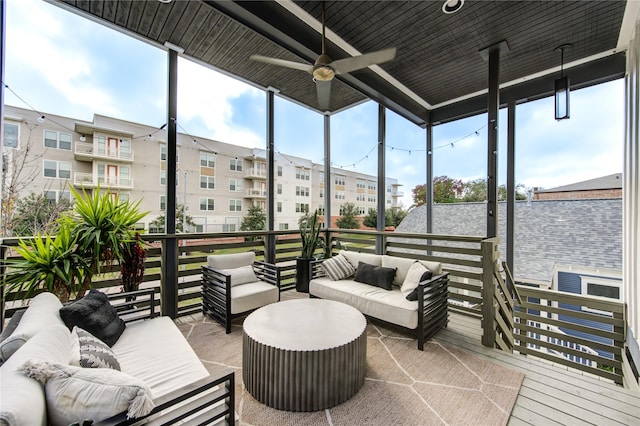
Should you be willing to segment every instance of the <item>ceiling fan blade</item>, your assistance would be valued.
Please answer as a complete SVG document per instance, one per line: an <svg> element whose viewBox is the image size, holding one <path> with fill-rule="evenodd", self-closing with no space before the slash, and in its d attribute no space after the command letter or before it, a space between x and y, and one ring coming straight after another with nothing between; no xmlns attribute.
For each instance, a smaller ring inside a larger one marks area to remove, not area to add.
<svg viewBox="0 0 640 426"><path fill-rule="evenodd" d="M344 74L353 71L365 68L371 65L383 63L394 59L396 54L396 48L395 47L368 53L354 57L341 59L332 62L330 66L335 70L336 74Z"/></svg>
<svg viewBox="0 0 640 426"><path fill-rule="evenodd" d="M331 80L323 81L317 80L315 84L316 84L316 88L319 108L322 111L327 111L330 107L331 84Z"/></svg>
<svg viewBox="0 0 640 426"><path fill-rule="evenodd" d="M313 65L291 61L275 58L258 55L251 55L250 59L261 62L280 66L284 67L308 72L310 75L313 71Z"/></svg>

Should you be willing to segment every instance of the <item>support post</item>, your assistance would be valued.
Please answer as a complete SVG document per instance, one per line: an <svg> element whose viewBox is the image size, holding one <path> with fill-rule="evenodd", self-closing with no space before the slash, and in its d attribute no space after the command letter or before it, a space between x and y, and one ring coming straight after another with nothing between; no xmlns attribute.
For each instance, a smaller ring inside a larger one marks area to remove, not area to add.
<svg viewBox="0 0 640 426"><path fill-rule="evenodd" d="M275 201L275 171L274 148L274 106L275 90L267 90L267 103L266 107L267 119L266 128L267 136L266 140L267 162L267 231L274 231ZM271 263L276 263L276 236L272 233L267 234L267 249L265 255L266 262Z"/></svg>
<svg viewBox="0 0 640 426"><path fill-rule="evenodd" d="M162 260L161 289L161 307L162 315L173 318L177 317L178 287L177 283L178 257L178 251L176 233L176 180L177 126L176 122L177 116L177 91L178 51L168 48L168 85L167 116L167 174L166 197L166 218L165 222L167 238L163 241Z"/></svg>
<svg viewBox="0 0 640 426"><path fill-rule="evenodd" d="M483 330L482 339L482 345L489 347L495 347L496 334L495 325L495 308L496 310L494 277L493 277L495 265L495 252L497 248L498 238L489 238L481 241L482 265L483 272L482 293L482 314L481 325Z"/></svg>
<svg viewBox="0 0 640 426"><path fill-rule="evenodd" d="M378 167L377 192L377 231L382 232L385 228L385 206L386 184L385 163L386 157L385 153L386 149L386 108L379 103L378 108ZM384 240L382 235L376 235L376 254L385 254Z"/></svg>
<svg viewBox="0 0 640 426"><path fill-rule="evenodd" d="M4 73L5 67L5 51L6 29L6 1L2 0L0 2L0 81L5 82L5 77ZM4 116L4 83L0 88L0 135L4 135L4 120L2 119ZM5 312L4 287L0 287L0 331L2 331L5 318ZM0 153L3 153L3 136L0 140ZM3 191L2 182L0 178L0 194ZM2 203L0 203L0 217L2 217ZM1 259L4 260L4 250L1 253ZM4 269L1 270L3 277L4 275ZM3 167L0 163L0 168Z"/></svg>
<svg viewBox="0 0 640 426"><path fill-rule="evenodd" d="M331 148L330 143L331 139L330 132L330 115L326 112L324 115L324 213L325 221L324 219L325 229L329 229L331 226L331 202L332 198L331 183ZM330 241L326 242L330 244Z"/></svg>
<svg viewBox="0 0 640 426"><path fill-rule="evenodd" d="M429 234L433 233L433 173L433 125L429 122L426 128L426 233Z"/></svg>
<svg viewBox="0 0 640 426"><path fill-rule="evenodd" d="M511 101L508 105L508 120L507 153L507 198L506 221L506 260L508 267L512 274L515 274L514 265L514 253L515 249L514 244L515 214L515 198L516 194L515 181L515 144L516 106L515 101Z"/></svg>

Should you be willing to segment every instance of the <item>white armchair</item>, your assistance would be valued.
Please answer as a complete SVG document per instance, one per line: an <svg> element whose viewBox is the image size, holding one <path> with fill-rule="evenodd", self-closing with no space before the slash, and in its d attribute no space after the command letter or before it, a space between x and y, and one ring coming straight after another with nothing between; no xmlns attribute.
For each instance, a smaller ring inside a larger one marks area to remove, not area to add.
<svg viewBox="0 0 640 426"><path fill-rule="evenodd" d="M202 287L203 313L209 316L225 327L227 335L231 332L231 319L245 315L258 308L280 300L280 270L277 266L264 262L256 261L254 252L230 254L213 255L207 256L207 265L202 267Z"/></svg>

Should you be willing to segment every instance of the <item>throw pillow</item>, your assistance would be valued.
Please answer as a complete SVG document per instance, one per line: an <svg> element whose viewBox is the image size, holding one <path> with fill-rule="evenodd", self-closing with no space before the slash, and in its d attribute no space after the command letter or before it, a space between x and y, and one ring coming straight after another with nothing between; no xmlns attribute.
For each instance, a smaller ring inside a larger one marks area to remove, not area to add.
<svg viewBox="0 0 640 426"><path fill-rule="evenodd" d="M259 280L255 274L254 270L252 265L244 266L232 269L224 269L220 271L231 276L231 286L233 286L255 282Z"/></svg>
<svg viewBox="0 0 640 426"><path fill-rule="evenodd" d="M340 254L337 255L323 261L320 266L324 272L331 280L336 281L352 276L355 270L349 261L345 257Z"/></svg>
<svg viewBox="0 0 640 426"><path fill-rule="evenodd" d="M45 395L47 406L48 422L53 425L67 425L78 422L82 424L85 419L90 419L95 422L99 422L127 410L127 418L137 418L149 414L155 406L148 386L139 379L118 371L106 368L84 368L36 360L28 360L19 367L19 371L25 375L45 385Z"/></svg>
<svg viewBox="0 0 640 426"><path fill-rule="evenodd" d="M106 344L82 328L75 326L71 333L72 344L71 347L71 357L70 364L86 368L109 368L120 371L121 369L115 354Z"/></svg>
<svg viewBox="0 0 640 426"><path fill-rule="evenodd" d="M376 286L390 291L392 289L393 281L396 272L396 268L390 268L372 265L360 261L356 270L354 281Z"/></svg>
<svg viewBox="0 0 640 426"><path fill-rule="evenodd" d="M408 300L413 301L417 300L418 294L418 286L420 282L430 279L432 276L432 272L422 264L419 262L415 262L410 268L404 281L401 287L401 292Z"/></svg>
<svg viewBox="0 0 640 426"><path fill-rule="evenodd" d="M100 339L110 347L113 346L125 329L125 324L123 320L119 318L115 309L109 302L105 293L93 289L81 299L60 308L60 316L70 330L75 326L82 328Z"/></svg>
<svg viewBox="0 0 640 426"><path fill-rule="evenodd" d="M53 293L48 292L44 292L35 296L30 303L12 334L0 343L0 365L3 363L27 341L41 330L46 327L53 324L62 324L58 311L62 305L59 300Z"/></svg>

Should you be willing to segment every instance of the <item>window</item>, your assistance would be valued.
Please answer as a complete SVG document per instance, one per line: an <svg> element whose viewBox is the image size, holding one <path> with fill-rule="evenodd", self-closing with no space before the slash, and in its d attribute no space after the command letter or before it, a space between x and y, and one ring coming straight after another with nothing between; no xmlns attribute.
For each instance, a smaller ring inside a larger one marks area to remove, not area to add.
<svg viewBox="0 0 640 426"><path fill-rule="evenodd" d="M124 140L120 140L120 158L126 159L130 159L131 157L131 141L126 139Z"/></svg>
<svg viewBox="0 0 640 426"><path fill-rule="evenodd" d="M365 207L358 207L358 214L360 215L364 215L366 214L366 210Z"/></svg>
<svg viewBox="0 0 640 426"><path fill-rule="evenodd" d="M47 200L49 204L53 204L57 202L56 201L57 196L56 191L45 191L44 194L45 199Z"/></svg>
<svg viewBox="0 0 640 426"><path fill-rule="evenodd" d="M386 199L386 203L389 204L391 204L391 199Z"/></svg>
<svg viewBox="0 0 640 426"><path fill-rule="evenodd" d="M373 203L377 202L376 201L376 197L371 195L367 197L367 201Z"/></svg>
<svg viewBox="0 0 640 426"><path fill-rule="evenodd" d="M167 145L163 144L161 145L160 146L160 160L162 161L166 161L167 159Z"/></svg>
<svg viewBox="0 0 640 426"><path fill-rule="evenodd" d="M392 192L392 188L391 186L387 186L387 193L391 193Z"/></svg>
<svg viewBox="0 0 640 426"><path fill-rule="evenodd" d="M204 152L200 152L200 165L203 167L215 168L215 165L216 155L212 153Z"/></svg>
<svg viewBox="0 0 640 426"><path fill-rule="evenodd" d="M277 194L281 195L282 193L282 184L277 184Z"/></svg>
<svg viewBox="0 0 640 426"><path fill-rule="evenodd" d="M283 173L283 167L281 166L277 166L277 176L282 177Z"/></svg>
<svg viewBox="0 0 640 426"><path fill-rule="evenodd" d="M296 213L308 213L309 211L309 204L307 203L296 203Z"/></svg>
<svg viewBox="0 0 640 426"><path fill-rule="evenodd" d="M324 172L319 172L318 177L319 177L319 181L322 185L324 182Z"/></svg>
<svg viewBox="0 0 640 426"><path fill-rule="evenodd" d="M345 192L343 191L336 191L335 194L334 198L336 199L343 200L345 199Z"/></svg>
<svg viewBox="0 0 640 426"><path fill-rule="evenodd" d="M296 167L296 179L300 180L304 180L309 181L310 177L310 171L302 168Z"/></svg>
<svg viewBox="0 0 640 426"><path fill-rule="evenodd" d="M345 184L345 176L341 175L336 175L334 181L335 185L340 185L344 186Z"/></svg>
<svg viewBox="0 0 640 426"><path fill-rule="evenodd" d="M322 205L317 208L319 216L320 215L324 215L325 210L323 209L326 208Z"/></svg>
<svg viewBox="0 0 640 426"><path fill-rule="evenodd" d="M18 148L19 134L19 126L16 124L4 122L4 132L3 147L12 148Z"/></svg>
<svg viewBox="0 0 640 426"><path fill-rule="evenodd" d="M324 198L324 189L320 188L322 189L319 189L319 196L320 198Z"/></svg>
<svg viewBox="0 0 640 426"><path fill-rule="evenodd" d="M223 232L235 232L236 230L236 224L232 224L234 223L230 224L223 224Z"/></svg>
<svg viewBox="0 0 640 426"><path fill-rule="evenodd" d="M242 210L242 200L237 200L231 199L229 205L229 211L234 212L241 212Z"/></svg>
<svg viewBox="0 0 640 426"><path fill-rule="evenodd" d="M120 166L118 171L119 175L119 184L122 186L131 186L130 171L130 170L129 166Z"/></svg>
<svg viewBox="0 0 640 426"><path fill-rule="evenodd" d="M229 166L229 170L232 171L242 172L243 168L243 159L233 158L230 161Z"/></svg>
<svg viewBox="0 0 640 426"><path fill-rule="evenodd" d="M215 177L211 176L205 176L201 175L200 178L200 188L205 189L211 189L211 190L215 189Z"/></svg>
<svg viewBox="0 0 640 426"><path fill-rule="evenodd" d="M309 187L306 187L296 186L296 196L304 196L308 197L309 195Z"/></svg>
<svg viewBox="0 0 640 426"><path fill-rule="evenodd" d="M199 206L200 211L214 211L215 209L215 200L212 198L200 198L199 202L200 208Z"/></svg>
<svg viewBox="0 0 640 426"><path fill-rule="evenodd" d="M61 162L50 160L44 160L43 165L43 176L45 177L66 179L70 179L71 175L71 163L65 162Z"/></svg>
<svg viewBox="0 0 640 426"><path fill-rule="evenodd" d="M160 201L159 203L161 212L166 210L166 195L161 195L160 197Z"/></svg>
<svg viewBox="0 0 640 426"><path fill-rule="evenodd" d="M56 148L64 150L71 150L72 135L68 133L56 132L57 131L44 130L44 146L50 148Z"/></svg>
<svg viewBox="0 0 640 426"><path fill-rule="evenodd" d="M279 226L279 230L281 231L288 230L289 228L289 227L288 223L280 223Z"/></svg>
<svg viewBox="0 0 640 426"><path fill-rule="evenodd" d="M162 185L166 185L167 181L167 172L163 170L161 170L160 173L160 184Z"/></svg>
<svg viewBox="0 0 640 426"><path fill-rule="evenodd" d="M356 201L365 201L365 195L363 194L357 194L356 197Z"/></svg>
<svg viewBox="0 0 640 426"><path fill-rule="evenodd" d="M377 190L376 189L376 183L372 181L368 181L368 190L373 191Z"/></svg>
<svg viewBox="0 0 640 426"><path fill-rule="evenodd" d="M365 189L365 181L360 179L359 178L356 182L356 187L359 189Z"/></svg>
<svg viewBox="0 0 640 426"><path fill-rule="evenodd" d="M243 188L243 183L241 179L229 179L229 190L235 192L242 192Z"/></svg>
<svg viewBox="0 0 640 426"><path fill-rule="evenodd" d="M595 296L608 298L616 300L621 300L621 286L622 282L621 280L609 279L601 277L587 276L580 276L581 280L581 290L583 295ZM611 314L607 312L583 306L582 309L584 311L597 313L610 316Z"/></svg>
<svg viewBox="0 0 640 426"><path fill-rule="evenodd" d="M282 202L277 202L277 212L281 213L282 211Z"/></svg>

